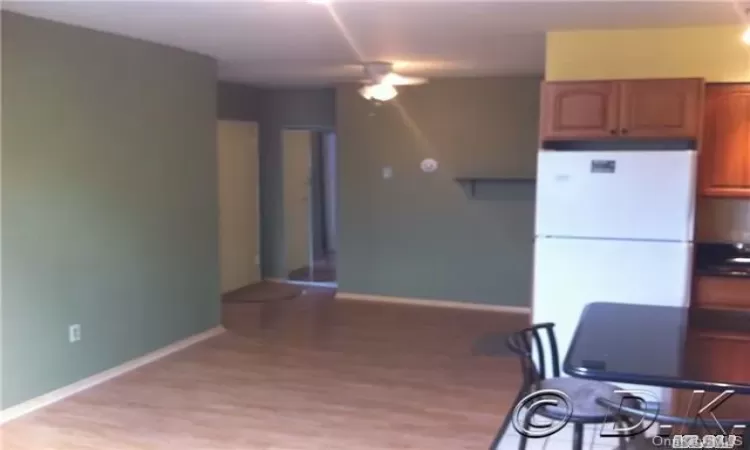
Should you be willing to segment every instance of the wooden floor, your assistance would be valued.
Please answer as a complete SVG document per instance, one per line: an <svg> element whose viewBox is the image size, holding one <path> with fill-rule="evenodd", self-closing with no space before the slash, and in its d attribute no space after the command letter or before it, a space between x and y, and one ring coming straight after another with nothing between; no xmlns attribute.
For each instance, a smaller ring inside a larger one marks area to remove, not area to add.
<svg viewBox="0 0 750 450"><path fill-rule="evenodd" d="M223 320L228 332L8 424L0 429L3 450L78 449L170 449L354 450L407 449L434 450L487 449L517 390L520 377L516 361L507 356L472 356L472 343L488 333L503 333L526 324L526 316L477 311L408 306L360 301L333 300L332 292L317 290L286 301L224 303Z"/></svg>

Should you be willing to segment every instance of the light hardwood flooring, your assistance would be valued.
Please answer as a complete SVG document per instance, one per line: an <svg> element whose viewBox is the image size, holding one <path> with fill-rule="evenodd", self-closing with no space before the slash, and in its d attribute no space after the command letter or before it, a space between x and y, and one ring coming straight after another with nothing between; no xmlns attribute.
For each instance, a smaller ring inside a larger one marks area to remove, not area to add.
<svg viewBox="0 0 750 450"><path fill-rule="evenodd" d="M315 290L292 299L263 302L239 302L223 304L223 321L228 332L0 427L4 450L79 449L113 450L122 449L170 449L347 450L404 449L436 450L487 449L514 397L521 379L516 360L509 356L472 356L472 343L488 333L504 333L526 325L527 316L478 311L334 300L331 291Z"/></svg>

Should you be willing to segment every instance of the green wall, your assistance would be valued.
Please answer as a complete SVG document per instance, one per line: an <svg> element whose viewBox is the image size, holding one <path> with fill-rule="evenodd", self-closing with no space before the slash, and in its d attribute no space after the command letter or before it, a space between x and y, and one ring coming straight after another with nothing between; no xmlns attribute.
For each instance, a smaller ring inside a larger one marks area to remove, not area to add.
<svg viewBox="0 0 750 450"><path fill-rule="evenodd" d="M284 230L283 189L282 129L290 128L334 129L335 125L335 90L331 88L291 88L287 89L263 89L260 94L259 127L259 145L261 200L261 253L263 277L268 278L286 278L287 274L284 259Z"/></svg>
<svg viewBox="0 0 750 450"><path fill-rule="evenodd" d="M2 12L2 296L2 407L7 407L61 387L219 324L219 293L215 143L216 97L216 68L214 60L177 49ZM68 324L82 324L82 341L68 344Z"/></svg>
<svg viewBox="0 0 750 450"><path fill-rule="evenodd" d="M217 89L217 116L219 119L232 120L257 121L259 116L261 90L253 86L238 83L228 82L219 82Z"/></svg>
<svg viewBox="0 0 750 450"><path fill-rule="evenodd" d="M396 101L377 106L362 99L356 92L356 86L344 86L337 90L337 113L339 192L339 241L338 266L340 292L348 292L509 305L529 305L532 268L534 185L482 185L477 188L477 199L470 198L468 189L454 182L453 177L478 174L493 175L534 176L537 145L539 77L520 78L488 78L433 80L429 84L401 89ZM434 158L440 163L439 171L431 174L422 173L418 164L425 158ZM380 172L385 165L393 168L393 178L384 181Z"/></svg>

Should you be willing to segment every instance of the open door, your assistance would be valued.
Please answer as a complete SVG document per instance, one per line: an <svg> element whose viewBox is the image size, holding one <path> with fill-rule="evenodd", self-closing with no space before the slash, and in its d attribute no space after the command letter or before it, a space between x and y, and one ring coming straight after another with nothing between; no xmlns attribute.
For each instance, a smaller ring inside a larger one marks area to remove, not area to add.
<svg viewBox="0 0 750 450"><path fill-rule="evenodd" d="M261 277L259 263L259 185L258 162L258 130L256 122L222 120L217 123L217 150L219 213L221 288L223 294L260 281Z"/></svg>
<svg viewBox="0 0 750 450"><path fill-rule="evenodd" d="M284 222L285 260L287 274L297 271L306 270L311 264L310 208L311 170L312 132L308 130L284 130L282 142L283 154L283 188Z"/></svg>

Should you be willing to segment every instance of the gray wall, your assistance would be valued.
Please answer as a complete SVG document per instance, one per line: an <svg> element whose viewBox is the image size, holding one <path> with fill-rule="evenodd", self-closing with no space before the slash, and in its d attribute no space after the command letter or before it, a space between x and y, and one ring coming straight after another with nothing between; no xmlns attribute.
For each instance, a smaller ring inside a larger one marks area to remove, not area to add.
<svg viewBox="0 0 750 450"><path fill-rule="evenodd" d="M340 291L349 292L509 305L529 305L532 267L534 184L479 186L478 199L468 198L468 191L454 181L453 177L473 174L534 176L537 145L538 99L540 77L433 80L429 84L401 89L396 101L377 106L362 99L354 86L342 86L337 93L337 113L339 192L339 236L338 271ZM420 172L420 160L428 157L438 159L440 170L431 174ZM392 179L383 180L381 169L390 165L395 173Z"/></svg>
<svg viewBox="0 0 750 450"><path fill-rule="evenodd" d="M216 100L216 62L206 57L149 43L2 12L2 280L2 406L6 408L114 366L219 324L219 292L215 142ZM82 341L68 344L68 324L82 325Z"/></svg>
<svg viewBox="0 0 750 450"><path fill-rule="evenodd" d="M217 115L219 119L234 120L257 121L259 113L261 90L255 87L238 83L226 82L219 82L217 89Z"/></svg>
<svg viewBox="0 0 750 450"><path fill-rule="evenodd" d="M282 129L287 128L300 128L333 129L335 125L335 89L311 88L309 89L275 89L263 90L260 95L259 140L261 199L261 251L263 276L267 278L286 278L287 274L284 261L284 229L283 198Z"/></svg>

